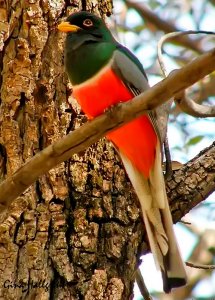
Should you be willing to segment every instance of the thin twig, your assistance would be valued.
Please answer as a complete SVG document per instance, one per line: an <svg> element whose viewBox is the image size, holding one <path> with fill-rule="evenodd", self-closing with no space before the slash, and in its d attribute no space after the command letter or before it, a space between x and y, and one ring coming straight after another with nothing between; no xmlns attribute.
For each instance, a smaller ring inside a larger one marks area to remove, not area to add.
<svg viewBox="0 0 215 300"><path fill-rule="evenodd" d="M215 70L215 49L200 56L179 70L173 72L165 79L143 93L139 95L132 100L125 103L121 103L107 112L82 126L61 139L57 141L40 152L27 162L12 175L2 182L0 186L0 202L5 208L17 197L27 189L30 185L36 181L39 176L43 175L58 164L68 159L74 154L84 150L110 131L121 126L147 112L154 109L171 98L180 91L185 89L205 76Z"/></svg>
<svg viewBox="0 0 215 300"><path fill-rule="evenodd" d="M191 222L187 222L187 221L180 220L179 222L186 225L191 225Z"/></svg>
<svg viewBox="0 0 215 300"><path fill-rule="evenodd" d="M173 32L171 32L164 35L159 41L157 46L158 52L158 59L162 72L165 78L169 74L167 73L163 59L162 52L163 54L163 45L168 41L177 37L182 36L193 34L202 34L215 35L215 32L209 31L198 31L191 30L187 31L183 31L177 32L179 31Z"/></svg>
<svg viewBox="0 0 215 300"><path fill-rule="evenodd" d="M148 291L143 278L139 268L138 268L136 272L136 274L135 278L140 291L142 296L143 296L144 300L153 300L153 299L150 295Z"/></svg>
<svg viewBox="0 0 215 300"><path fill-rule="evenodd" d="M174 98L175 103L179 106L182 111L186 113L195 117L199 117L203 118L208 117L215 117L215 106L208 106L200 104L198 104L192 99L186 95L185 90L184 91L180 91ZM174 32L167 34L160 39L158 43L158 59L162 72L165 78L167 75L167 70L166 70L162 55L163 51L163 47L164 43L171 39L176 37L178 36L182 36L192 34L202 34L215 35L215 32L207 31L197 31L189 30L191 31L179 32Z"/></svg>
<svg viewBox="0 0 215 300"><path fill-rule="evenodd" d="M213 270L215 269L215 265L209 265L199 264L195 264L190 262L186 262L186 265L193 268L208 270Z"/></svg>

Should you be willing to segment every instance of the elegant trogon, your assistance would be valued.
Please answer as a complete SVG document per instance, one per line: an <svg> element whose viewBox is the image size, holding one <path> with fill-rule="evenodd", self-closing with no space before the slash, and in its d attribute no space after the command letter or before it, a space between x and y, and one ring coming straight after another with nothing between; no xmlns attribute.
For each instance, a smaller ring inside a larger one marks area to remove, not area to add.
<svg viewBox="0 0 215 300"><path fill-rule="evenodd" d="M145 72L140 62L130 51L115 40L106 26L103 20L91 13L81 11L68 16L67 21L58 26L59 30L67 33L65 48L65 68L73 87L73 93L85 114L91 119L101 114L114 104L130 100L136 95L146 90L149 86ZM186 284L186 274L173 231L172 220L167 198L161 163L161 147L158 132L153 114L151 113L137 118L125 125L105 135L114 145L117 149L129 177L139 199L151 249L157 265L161 270L163 278L164 292L170 292L172 288Z"/></svg>

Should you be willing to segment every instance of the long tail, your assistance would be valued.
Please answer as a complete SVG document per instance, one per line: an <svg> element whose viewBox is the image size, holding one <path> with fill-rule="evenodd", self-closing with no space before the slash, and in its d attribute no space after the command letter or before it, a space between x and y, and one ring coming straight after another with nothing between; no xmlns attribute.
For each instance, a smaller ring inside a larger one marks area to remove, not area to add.
<svg viewBox="0 0 215 300"><path fill-rule="evenodd" d="M186 274L184 264L181 258L177 243L174 235L172 219L169 207L161 165L160 145L158 143L156 151L156 156L154 166L150 173L148 180L143 175L121 151L120 154L126 170L140 202L146 229L150 245L157 267L159 267L162 273L164 292L169 293L173 288L182 286L186 284Z"/></svg>

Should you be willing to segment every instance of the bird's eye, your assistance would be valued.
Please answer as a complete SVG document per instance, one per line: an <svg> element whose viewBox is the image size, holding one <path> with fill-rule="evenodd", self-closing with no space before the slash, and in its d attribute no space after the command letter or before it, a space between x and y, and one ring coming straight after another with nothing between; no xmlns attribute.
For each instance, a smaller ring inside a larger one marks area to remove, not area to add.
<svg viewBox="0 0 215 300"><path fill-rule="evenodd" d="M86 19L83 21L83 25L87 27L89 27L93 26L93 23L91 19Z"/></svg>

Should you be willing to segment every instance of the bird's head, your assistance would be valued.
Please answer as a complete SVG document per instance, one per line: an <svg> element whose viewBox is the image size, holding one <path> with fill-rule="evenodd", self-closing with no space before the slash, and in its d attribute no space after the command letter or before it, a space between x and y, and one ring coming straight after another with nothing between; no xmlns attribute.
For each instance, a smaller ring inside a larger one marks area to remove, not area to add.
<svg viewBox="0 0 215 300"><path fill-rule="evenodd" d="M58 25L58 29L63 32L67 33L67 37L71 42L75 42L74 43L74 47L77 48L77 43L79 46L84 43L95 42L110 42L114 40L110 32L102 19L91 13L85 11L81 11L73 14L68 17L66 21Z"/></svg>

